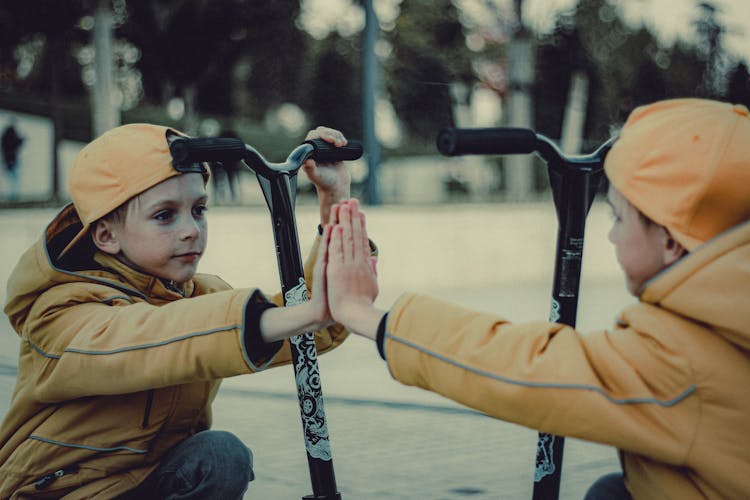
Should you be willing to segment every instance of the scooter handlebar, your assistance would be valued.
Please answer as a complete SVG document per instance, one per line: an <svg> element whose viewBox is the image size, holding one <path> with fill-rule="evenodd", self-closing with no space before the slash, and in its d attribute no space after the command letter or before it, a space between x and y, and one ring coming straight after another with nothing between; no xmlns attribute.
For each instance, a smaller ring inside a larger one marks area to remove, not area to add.
<svg viewBox="0 0 750 500"><path fill-rule="evenodd" d="M444 128L437 136L437 148L443 155L450 156L468 155L472 154L481 155L506 154L527 154L537 151L537 135L533 130L521 128Z"/></svg>
<svg viewBox="0 0 750 500"><path fill-rule="evenodd" d="M170 152L175 163L183 164L200 162L235 161L242 159L246 150L245 145L239 138L192 138L188 139L177 139L170 144Z"/></svg>
<svg viewBox="0 0 750 500"><path fill-rule="evenodd" d="M348 140L346 146L338 147L321 139L312 139L304 142L312 145L314 150L311 156L314 160L325 163L354 160L359 159L363 153L363 147L361 142L356 140Z"/></svg>
<svg viewBox="0 0 750 500"><path fill-rule="evenodd" d="M235 161L245 158L248 153L257 153L243 143L241 139L235 138L223 138L200 138L178 139L170 143L170 151L175 164L186 164L198 162ZM352 160L360 158L364 152L361 142L354 140L349 140L345 146L337 147L321 139L314 139L303 142L313 147L309 157L324 163Z"/></svg>

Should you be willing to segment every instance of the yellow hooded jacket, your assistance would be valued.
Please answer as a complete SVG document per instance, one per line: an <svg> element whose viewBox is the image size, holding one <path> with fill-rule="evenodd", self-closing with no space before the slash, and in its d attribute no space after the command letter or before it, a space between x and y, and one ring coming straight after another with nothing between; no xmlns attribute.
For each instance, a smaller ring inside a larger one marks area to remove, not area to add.
<svg viewBox="0 0 750 500"><path fill-rule="evenodd" d="M745 223L706 243L647 283L637 303L623 310L613 330L582 334L565 325L543 322L513 324L495 315L477 312L411 293L401 297L391 310L386 323L384 349L390 372L400 382L433 391L494 417L550 433L612 445L619 448L627 485L635 499L750 498L750 265L750 223Z"/></svg>
<svg viewBox="0 0 750 500"><path fill-rule="evenodd" d="M157 466L164 453L179 442L211 425L211 405L222 378L248 373L289 362L291 355L288 343L260 352L249 352L245 340L245 306L248 301L266 301L257 289L233 289L218 277L198 274L179 291L151 276L134 271L112 257L97 252L91 259L65 265L52 257L71 235L69 228L78 218L69 204L48 227L44 236L21 257L9 280L5 312L22 340L17 379L11 405L0 430L0 498L111 498L134 488ZM315 334L319 354L338 346L348 335L339 324ZM311 270L319 242L314 243L306 268ZM281 305L280 294L271 300ZM309 285L313 276L305 276Z"/></svg>

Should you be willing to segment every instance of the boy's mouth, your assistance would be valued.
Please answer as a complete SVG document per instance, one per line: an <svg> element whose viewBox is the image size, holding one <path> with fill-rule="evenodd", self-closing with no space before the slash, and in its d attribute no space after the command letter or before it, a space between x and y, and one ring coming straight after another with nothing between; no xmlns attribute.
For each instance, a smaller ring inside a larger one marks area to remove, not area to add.
<svg viewBox="0 0 750 500"><path fill-rule="evenodd" d="M197 252L187 252L189 253L179 254L174 257L183 262L190 263L197 261L201 256L201 253Z"/></svg>

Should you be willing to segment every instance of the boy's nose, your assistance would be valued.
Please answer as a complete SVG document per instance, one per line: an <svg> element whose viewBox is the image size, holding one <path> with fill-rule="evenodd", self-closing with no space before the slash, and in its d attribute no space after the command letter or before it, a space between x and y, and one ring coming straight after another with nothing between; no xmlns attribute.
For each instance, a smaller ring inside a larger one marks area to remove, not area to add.
<svg viewBox="0 0 750 500"><path fill-rule="evenodd" d="M191 217L186 217L180 229L180 234L183 239L194 239L200 234L201 228L198 222Z"/></svg>

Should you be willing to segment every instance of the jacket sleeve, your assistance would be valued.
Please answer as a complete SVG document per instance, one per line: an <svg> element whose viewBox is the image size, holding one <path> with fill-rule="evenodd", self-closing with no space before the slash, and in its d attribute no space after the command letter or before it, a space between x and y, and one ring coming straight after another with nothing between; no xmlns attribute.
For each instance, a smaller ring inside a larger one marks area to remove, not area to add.
<svg viewBox="0 0 750 500"><path fill-rule="evenodd" d="M253 368L243 344L244 316L247 300L263 300L257 291L246 289L230 290L179 300L159 306L140 302L112 288L82 283L58 285L70 290L42 294L37 300L21 335L31 348L26 351L29 359L20 359L35 366L24 373L34 373L36 397L42 402L55 402L95 395L120 394L199 381L212 380L252 372Z"/></svg>
<svg viewBox="0 0 750 500"><path fill-rule="evenodd" d="M540 321L516 324L491 314L477 312L423 296L406 295L398 300L388 315L385 334L385 353L391 375L400 382L429 390L492 416L552 434L575 437L611 445L672 463L680 463L687 456L697 425L699 400L690 365L684 356L672 349L680 343L648 333L654 310L641 315L643 304L630 313L642 323L643 330L624 325L616 329L583 335L568 326ZM661 324L668 336L679 332L679 324Z"/></svg>

